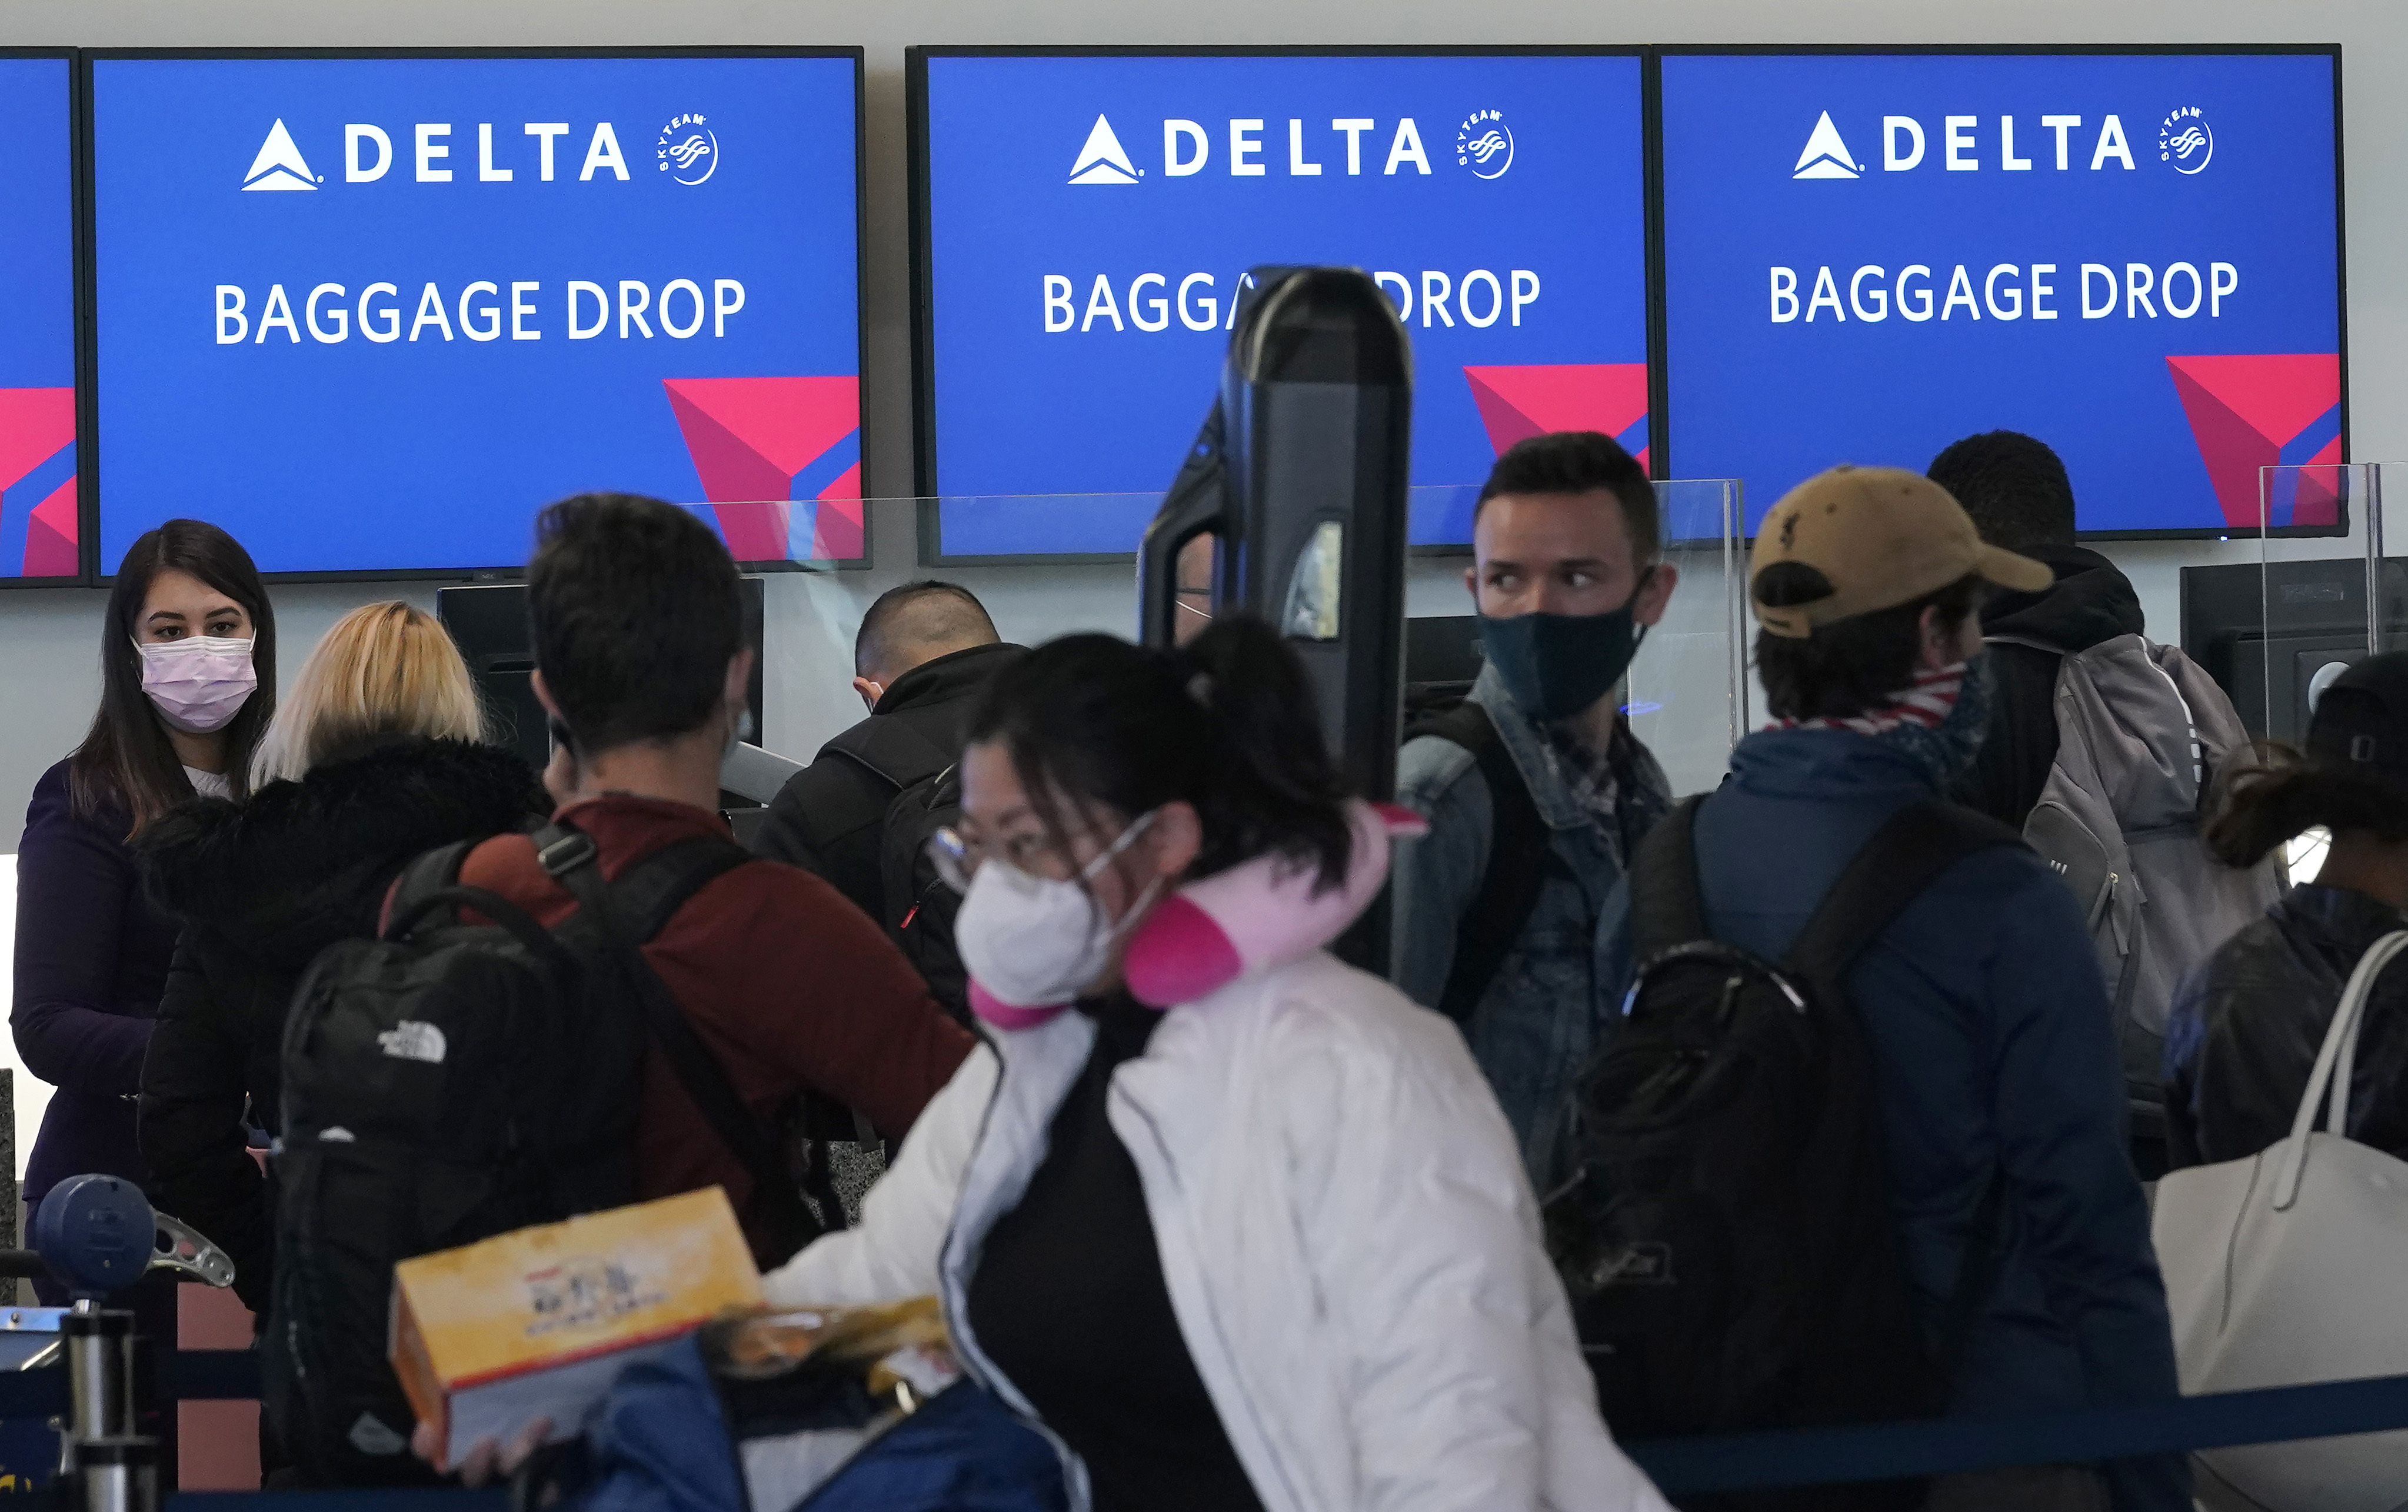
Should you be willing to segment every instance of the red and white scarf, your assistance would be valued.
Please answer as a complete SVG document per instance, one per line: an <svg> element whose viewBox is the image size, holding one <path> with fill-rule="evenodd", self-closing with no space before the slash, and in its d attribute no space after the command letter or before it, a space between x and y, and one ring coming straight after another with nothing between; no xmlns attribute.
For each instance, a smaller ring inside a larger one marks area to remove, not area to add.
<svg viewBox="0 0 2408 1512"><path fill-rule="evenodd" d="M1777 719L1772 728L1844 729L1873 737L1909 725L1938 728L1958 700L1969 664L1960 662L1942 669L1919 672L1908 688L1890 697L1886 701L1852 716Z"/></svg>

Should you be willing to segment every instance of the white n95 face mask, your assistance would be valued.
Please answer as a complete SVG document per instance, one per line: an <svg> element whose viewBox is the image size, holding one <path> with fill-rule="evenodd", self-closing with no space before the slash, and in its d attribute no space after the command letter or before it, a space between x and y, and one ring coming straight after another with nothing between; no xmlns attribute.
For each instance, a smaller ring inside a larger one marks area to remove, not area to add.
<svg viewBox="0 0 2408 1512"><path fill-rule="evenodd" d="M1070 1001L1107 970L1117 941L1142 914L1162 879L1154 879L1117 921L1109 919L1083 886L1151 825L1153 812L1140 816L1071 880L1036 877L996 856L984 858L971 878L954 924L954 942L969 975L992 997L1011 1007L1048 1007Z"/></svg>

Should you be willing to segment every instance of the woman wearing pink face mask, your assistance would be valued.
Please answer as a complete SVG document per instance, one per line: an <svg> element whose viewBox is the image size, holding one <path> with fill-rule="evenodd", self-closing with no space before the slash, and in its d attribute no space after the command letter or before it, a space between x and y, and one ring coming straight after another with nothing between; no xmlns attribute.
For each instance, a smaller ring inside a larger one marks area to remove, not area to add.
<svg viewBox="0 0 2408 1512"><path fill-rule="evenodd" d="M232 537L210 524L175 519L137 539L120 565L103 625L103 700L83 743L38 781L20 848L12 1027L20 1057L34 1074L56 1087L26 1167L26 1217L57 1181L89 1171L147 1180L136 1144L135 1093L177 937L177 924L141 893L129 841L168 808L198 792L243 799L252 755L274 710L274 615L250 555Z"/></svg>

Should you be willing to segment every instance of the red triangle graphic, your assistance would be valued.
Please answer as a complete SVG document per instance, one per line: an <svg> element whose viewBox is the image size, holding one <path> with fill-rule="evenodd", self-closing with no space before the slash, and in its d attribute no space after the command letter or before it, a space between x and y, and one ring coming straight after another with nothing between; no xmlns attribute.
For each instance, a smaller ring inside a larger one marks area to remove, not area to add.
<svg viewBox="0 0 2408 1512"><path fill-rule="evenodd" d="M2274 464L2279 454L2279 444L2258 432L2205 387L2169 359L2172 378L2224 519L2231 528L2256 531L2261 524L2259 468Z"/></svg>
<svg viewBox="0 0 2408 1512"><path fill-rule="evenodd" d="M733 556L741 561L779 560L790 556L791 491L795 476L859 427L858 379L851 377L776 377L663 381L707 499L723 507L715 511ZM847 470L857 497L858 467Z"/></svg>
<svg viewBox="0 0 2408 1512"><path fill-rule="evenodd" d="M70 387L0 389L0 488L10 486L76 439L74 390Z"/></svg>
<svg viewBox="0 0 2408 1512"><path fill-rule="evenodd" d="M1518 441L1536 435L1567 430L1595 430L1618 437L1646 414L1649 404L1645 364L1467 367L1463 369L1495 452L1499 455Z"/></svg>
<svg viewBox="0 0 2408 1512"><path fill-rule="evenodd" d="M665 380L664 384L677 410L709 497L716 501L724 497L712 490L712 472L719 464L737 461L724 451L727 443L742 449L768 470L789 481L827 450L859 428L858 379L847 376ZM719 433L707 447L698 447L687 422L689 414L713 421ZM750 497L785 497L782 486L774 494L751 493Z"/></svg>
<svg viewBox="0 0 2408 1512"><path fill-rule="evenodd" d="M813 518L812 555L815 560L851 560L864 554L864 505L861 496L861 465L857 462L830 482L817 497Z"/></svg>
<svg viewBox="0 0 2408 1512"><path fill-rule="evenodd" d="M2279 463L2283 446L2334 408L2340 397L2340 370L2336 353L2169 356L2166 361L2226 523L2232 528L2255 531L2261 526L2260 468ZM2329 523L2332 516L2313 497L2302 497L2293 524ZM2338 439L2318 451L2316 461L2339 460Z"/></svg>
<svg viewBox="0 0 2408 1512"><path fill-rule="evenodd" d="M716 502L748 502L783 498L792 476L771 463L710 414L671 387L668 396L707 499Z"/></svg>
<svg viewBox="0 0 2408 1512"><path fill-rule="evenodd" d="M738 561L770 561L786 557L790 507L785 501L791 480L671 386L668 395L696 471L732 555Z"/></svg>
<svg viewBox="0 0 2408 1512"><path fill-rule="evenodd" d="M2340 367L2337 353L2168 356L2168 367L2219 400L2235 417L2280 447L2334 407L2340 400Z"/></svg>
<svg viewBox="0 0 2408 1512"><path fill-rule="evenodd" d="M76 478L72 476L30 512L22 572L26 576L73 576L79 570Z"/></svg>

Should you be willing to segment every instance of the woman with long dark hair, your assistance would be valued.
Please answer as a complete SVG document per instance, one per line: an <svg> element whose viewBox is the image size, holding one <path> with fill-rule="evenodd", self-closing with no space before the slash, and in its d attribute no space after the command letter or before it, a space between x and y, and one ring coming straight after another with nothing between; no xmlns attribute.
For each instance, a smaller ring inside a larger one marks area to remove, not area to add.
<svg viewBox="0 0 2408 1512"><path fill-rule="evenodd" d="M2167 1110L2170 1162L2177 1167L2245 1159L2286 1138L2350 972L2369 946L2408 921L2408 652L2368 656L2336 680L2316 703L2303 756L2279 752L2233 778L2205 837L2218 857L2234 866L2254 865L2284 842L2321 827L2331 838L2315 882L2295 886L2260 918L2228 940L2178 991L2167 1030ZM2408 1159L2408 971L2396 967L2376 978L2357 1041L2345 1132L2352 1139Z"/></svg>
<svg viewBox="0 0 2408 1512"><path fill-rule="evenodd" d="M121 562L103 622L103 698L89 733L75 752L44 773L33 793L19 855L12 1025L19 1055L32 1073L56 1087L28 1162L23 1201L28 1217L58 1180L93 1171L144 1181L148 1177L136 1144L134 1098L176 942L178 923L144 898L130 842L171 806L200 792L237 799L249 793L251 762L274 709L274 615L250 554L220 527L177 519L139 537Z"/></svg>

